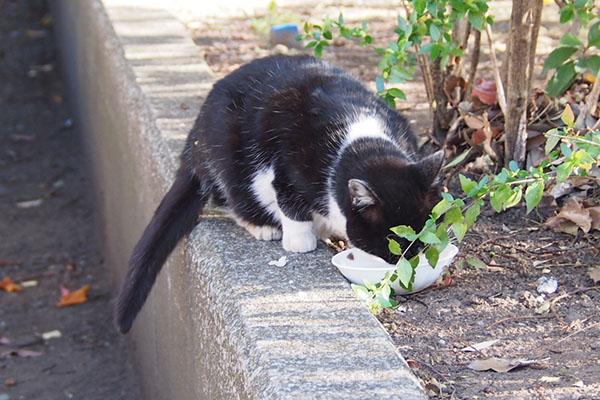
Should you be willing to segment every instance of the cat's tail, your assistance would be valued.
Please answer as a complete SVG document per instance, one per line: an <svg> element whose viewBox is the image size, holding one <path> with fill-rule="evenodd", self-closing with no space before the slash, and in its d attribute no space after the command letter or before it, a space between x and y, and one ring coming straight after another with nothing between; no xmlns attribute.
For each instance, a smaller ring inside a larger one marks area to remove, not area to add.
<svg viewBox="0 0 600 400"><path fill-rule="evenodd" d="M118 329L121 333L128 333L135 318L145 302L150 291L162 266L179 241L194 227L196 220L207 200L209 195L208 184L204 184L182 164L171 187L156 210L154 215L136 246L129 262L128 269L122 289L116 303L115 316L115 322Z"/></svg>

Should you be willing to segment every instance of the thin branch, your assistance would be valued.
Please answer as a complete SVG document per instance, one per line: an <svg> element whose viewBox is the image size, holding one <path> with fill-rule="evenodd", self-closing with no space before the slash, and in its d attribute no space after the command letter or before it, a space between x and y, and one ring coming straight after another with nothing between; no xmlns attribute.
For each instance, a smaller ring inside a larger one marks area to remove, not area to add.
<svg viewBox="0 0 600 400"><path fill-rule="evenodd" d="M505 92L500 74L497 63L497 59L492 36L490 25L486 23L486 32L488 40L488 44L490 49L490 53L494 74L495 81L496 85L498 102L503 114L507 116L507 109Z"/></svg>

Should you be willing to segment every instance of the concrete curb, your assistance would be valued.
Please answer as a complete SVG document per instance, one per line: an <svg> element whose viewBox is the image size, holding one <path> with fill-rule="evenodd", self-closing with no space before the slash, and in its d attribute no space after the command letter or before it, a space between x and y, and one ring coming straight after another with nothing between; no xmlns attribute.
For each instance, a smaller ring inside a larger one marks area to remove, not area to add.
<svg viewBox="0 0 600 400"><path fill-rule="evenodd" d="M423 399L427 397L380 324L355 298L347 284L329 263L330 254L324 247L305 255L287 254L290 261L282 268L267 264L285 254L279 243L258 242L217 212L210 212L197 226L187 242L179 246L163 270L150 297L131 334L146 399L233 399L238 398L297 399ZM94 173L97 198L103 220L107 262L120 286L130 252L172 179L184 139L214 78L180 23L156 2L137 0L55 0L51 2L63 58L63 66L77 113L77 120L84 130Z"/></svg>

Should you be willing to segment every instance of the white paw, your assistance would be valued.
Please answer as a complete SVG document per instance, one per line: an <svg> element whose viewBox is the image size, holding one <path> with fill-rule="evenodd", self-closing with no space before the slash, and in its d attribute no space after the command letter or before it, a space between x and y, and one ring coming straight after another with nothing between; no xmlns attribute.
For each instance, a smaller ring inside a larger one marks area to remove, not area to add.
<svg viewBox="0 0 600 400"><path fill-rule="evenodd" d="M282 243L283 247L286 251L293 252L297 252L301 253L308 252L315 250L317 246L317 238L313 233L309 231L310 232L294 232L286 234L284 231Z"/></svg>
<svg viewBox="0 0 600 400"><path fill-rule="evenodd" d="M279 228L271 226L257 226L250 224L245 228L258 240L269 241L276 240L280 240L282 237L282 232Z"/></svg>

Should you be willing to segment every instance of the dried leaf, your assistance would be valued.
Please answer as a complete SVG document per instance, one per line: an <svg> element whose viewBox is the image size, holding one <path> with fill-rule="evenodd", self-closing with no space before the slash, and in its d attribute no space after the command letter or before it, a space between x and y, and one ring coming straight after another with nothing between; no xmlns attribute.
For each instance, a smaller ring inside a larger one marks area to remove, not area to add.
<svg viewBox="0 0 600 400"><path fill-rule="evenodd" d="M543 303L538 307L534 310L536 314L544 314L549 312L550 308L550 302L548 301L546 301Z"/></svg>
<svg viewBox="0 0 600 400"><path fill-rule="evenodd" d="M1 289L9 293L10 293L22 290L21 286L13 282L10 277L6 276L5 276L1 282L0 280L0 289Z"/></svg>
<svg viewBox="0 0 600 400"><path fill-rule="evenodd" d="M58 330L51 330L53 331L49 331L42 334L42 338L47 341L48 340L54 339L62 337L62 333Z"/></svg>
<svg viewBox="0 0 600 400"><path fill-rule="evenodd" d="M24 201L16 203L17 208L22 208L24 209L38 207L43 203L43 199L39 198L34 200Z"/></svg>
<svg viewBox="0 0 600 400"><path fill-rule="evenodd" d="M83 303L87 301L87 293L91 287L89 284L73 292L71 292L67 289L61 286L61 296L60 301L56 304L60 307L66 306L77 305Z"/></svg>
<svg viewBox="0 0 600 400"><path fill-rule="evenodd" d="M520 367L525 367L535 362L530 360L516 359L506 359L493 357L485 360L478 360L474 361L469 364L468 368L478 371L485 371L490 369L499 372L507 372L513 369Z"/></svg>
<svg viewBox="0 0 600 400"><path fill-rule="evenodd" d="M595 207L590 207L586 209L589 212L591 220L591 225L593 230L600 230L600 206L593 206Z"/></svg>
<svg viewBox="0 0 600 400"><path fill-rule="evenodd" d="M596 266L594 267L589 269L588 271L588 275L596 285L597 284L600 282L600 266Z"/></svg>
<svg viewBox="0 0 600 400"><path fill-rule="evenodd" d="M15 386L17 382L15 378L7 378L5 381L5 385L6 387L10 387Z"/></svg>
<svg viewBox="0 0 600 400"><path fill-rule="evenodd" d="M9 356L18 356L24 358L32 358L41 356L43 353L35 351L22 349L10 349L0 353L0 358L5 358Z"/></svg>
<svg viewBox="0 0 600 400"><path fill-rule="evenodd" d="M476 129L482 129L484 125L482 118L472 115L468 114L464 116L464 120L466 124L469 128Z"/></svg>
<svg viewBox="0 0 600 400"><path fill-rule="evenodd" d="M545 376L541 376L543 377L539 378L540 381L546 383L551 383L558 382L560 379L560 377Z"/></svg>
<svg viewBox="0 0 600 400"><path fill-rule="evenodd" d="M582 208L580 204L576 202L570 202L564 206L559 213L558 216L566 219L571 221L579 226L583 231L587 233L591 229L592 219L590 213L587 209Z"/></svg>
<svg viewBox="0 0 600 400"><path fill-rule="evenodd" d="M18 262L4 259L0 259L0 266L16 266L20 264Z"/></svg>
<svg viewBox="0 0 600 400"><path fill-rule="evenodd" d="M499 341L499 339L493 339L495 340L491 340L482 342L476 344L470 345L462 349L462 351L467 352L471 352L480 351L493 345Z"/></svg>

